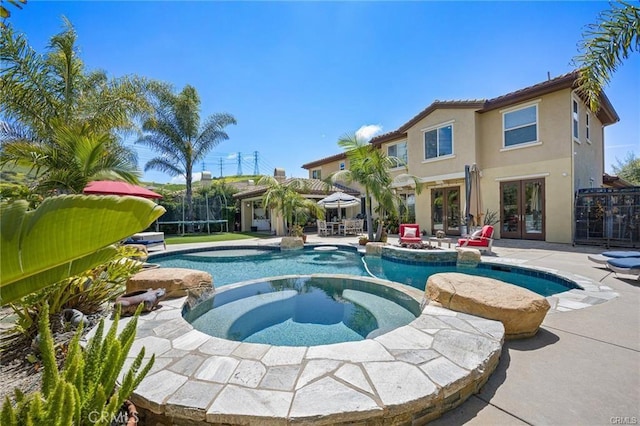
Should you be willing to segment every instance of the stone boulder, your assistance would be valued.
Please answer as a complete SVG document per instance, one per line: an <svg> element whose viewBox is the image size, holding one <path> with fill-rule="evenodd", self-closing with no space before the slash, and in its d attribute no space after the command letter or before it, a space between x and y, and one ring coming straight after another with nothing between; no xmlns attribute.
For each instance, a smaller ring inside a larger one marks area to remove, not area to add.
<svg viewBox="0 0 640 426"><path fill-rule="evenodd" d="M478 249L461 247L457 247L456 249L458 253L457 260L457 265L464 267L477 267L481 260L481 254Z"/></svg>
<svg viewBox="0 0 640 426"><path fill-rule="evenodd" d="M438 273L430 276L427 281L426 296L430 299L437 302L448 309L502 322L505 327L505 339L513 339L530 337L536 334L550 306L546 298L526 289L494 279L458 273Z"/></svg>
<svg viewBox="0 0 640 426"><path fill-rule="evenodd" d="M143 290L161 288L166 290L165 298L175 298L187 295L189 290L197 290L203 288L212 288L213 284L212 276L207 272L183 268L157 268L141 271L130 278L127 282L126 289L127 293Z"/></svg>
<svg viewBox="0 0 640 426"><path fill-rule="evenodd" d="M375 256L381 256L383 248L386 244L387 243L379 242L369 242L365 245L365 249L366 255Z"/></svg>
<svg viewBox="0 0 640 426"><path fill-rule="evenodd" d="M296 250L304 248L304 242L302 237L286 236L288 237L282 237L281 241L280 246L282 250Z"/></svg>

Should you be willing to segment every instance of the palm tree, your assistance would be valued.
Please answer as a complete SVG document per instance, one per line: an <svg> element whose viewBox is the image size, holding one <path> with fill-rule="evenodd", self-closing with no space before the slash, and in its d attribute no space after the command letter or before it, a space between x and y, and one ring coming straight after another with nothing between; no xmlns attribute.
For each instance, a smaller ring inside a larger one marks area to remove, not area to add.
<svg viewBox="0 0 640 426"><path fill-rule="evenodd" d="M380 241L382 237L382 221L380 219L374 240L372 217L372 198L375 198L379 206L379 213L382 219L386 212L395 212L397 208L398 198L392 188L393 178L390 172L390 168L395 168L400 164L404 164L401 159L389 156L381 150L366 142L359 140L355 135L344 135L338 142L339 146L345 149L350 169L336 172L329 177L332 182L343 181L347 183L356 182L362 185L365 191L365 208L369 241ZM407 174L403 174L396 177L396 179L410 180L414 182L417 194L421 192L421 184L417 177Z"/></svg>
<svg viewBox="0 0 640 426"><path fill-rule="evenodd" d="M573 60L578 64L579 72L579 77L577 81L578 91L584 95L591 110L597 111L600 105L599 97L604 87L609 83L611 75L629 54L640 49L640 7L622 1L612 4L612 9L603 11L599 16L597 23L589 25L583 36L583 40L578 44L582 53Z"/></svg>
<svg viewBox="0 0 640 426"><path fill-rule="evenodd" d="M124 147L120 140L120 132L134 130L134 118L152 110L144 92L149 82L136 77L109 79L104 71L86 72L76 46L77 34L69 21L64 19L65 29L52 37L46 54L38 54L28 43L23 34L16 34L10 26L0 33L0 60L3 65L0 71L0 85L2 92L0 103L4 121L0 122L1 160L3 164L10 163L26 164L38 173L37 190L59 190L63 192L79 192L84 183L98 177L124 180L133 183L138 182L137 160L132 150Z"/></svg>
<svg viewBox="0 0 640 426"><path fill-rule="evenodd" d="M144 169L146 171L153 169L175 176L184 175L186 180L185 202L187 206L187 221L191 221L193 217L192 191L193 167L221 142L230 138L224 130L229 124L236 124L236 120L232 115L225 113L218 113L210 115L201 127L200 118L200 111L201 101L195 88L188 85L176 96L168 87L162 86L155 87L155 95L157 102L155 116L146 120L143 125L143 131L147 133L135 142L145 145L158 152L159 156L153 158L146 163Z"/></svg>
<svg viewBox="0 0 640 426"><path fill-rule="evenodd" d="M258 181L258 185L263 185L268 187L262 198L263 206L270 209L276 210L283 220L283 229L288 231L289 235L293 235L294 225L298 225L299 219L309 215L320 216L324 214L324 209L314 201L304 197L301 193L307 189L305 181L301 179L292 179L282 182L271 176L265 175Z"/></svg>
<svg viewBox="0 0 640 426"><path fill-rule="evenodd" d="M4 21L8 19L11 15L11 11L3 5L4 0L0 2L0 19L3 19L0 22L0 29L5 29L6 25ZM22 4L26 4L28 0L7 0L8 3L14 6L19 9L22 9Z"/></svg>
<svg viewBox="0 0 640 426"><path fill-rule="evenodd" d="M80 193L89 182L95 180L120 180L133 183L138 181L139 175L136 164L136 152L115 142L108 133L96 133L90 130L87 125L63 126L65 125L54 126L52 133L47 141L42 141L25 129L21 133L14 127L0 125L0 136L6 139L0 152L0 165L12 164L29 167L34 176L35 184L34 192L45 194L55 191L65 193Z"/></svg>
<svg viewBox="0 0 640 426"><path fill-rule="evenodd" d="M54 123L66 125L85 124L91 131L115 134L116 131L134 129L134 117L152 111L144 93L149 82L137 77L128 77L109 79L104 71L86 72L83 61L78 56L77 35L71 23L64 17L64 30L51 38L47 54L41 55L29 46L25 34L16 34L10 26L0 34L0 59L3 64L0 74L2 93L0 100L5 118L28 128L44 141L53 130Z"/></svg>

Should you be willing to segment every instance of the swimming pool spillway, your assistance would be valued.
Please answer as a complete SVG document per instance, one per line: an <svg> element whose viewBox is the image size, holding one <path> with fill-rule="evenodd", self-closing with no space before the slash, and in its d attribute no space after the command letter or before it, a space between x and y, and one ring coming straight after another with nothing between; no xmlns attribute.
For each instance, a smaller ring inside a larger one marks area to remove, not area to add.
<svg viewBox="0 0 640 426"><path fill-rule="evenodd" d="M310 346L361 340L382 334L413 321L420 313L420 307L417 301L396 289L386 286L384 281L354 277L342 277L313 275L280 277L243 283L233 286L224 286L209 299L185 309L184 316L196 329L212 336L231 340L282 346Z"/></svg>

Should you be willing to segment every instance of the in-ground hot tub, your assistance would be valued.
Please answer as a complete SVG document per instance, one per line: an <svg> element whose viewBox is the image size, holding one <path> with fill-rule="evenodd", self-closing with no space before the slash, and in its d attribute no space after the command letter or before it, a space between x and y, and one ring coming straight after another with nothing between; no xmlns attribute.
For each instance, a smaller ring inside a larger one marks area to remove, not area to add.
<svg viewBox="0 0 640 426"><path fill-rule="evenodd" d="M210 298L192 307L186 307L183 313L186 320L196 329L212 336L237 341L284 346L310 346L362 340L374 337L409 323L420 315L420 306L416 300L393 288L356 277L311 276L289 276L260 280L221 288Z"/></svg>

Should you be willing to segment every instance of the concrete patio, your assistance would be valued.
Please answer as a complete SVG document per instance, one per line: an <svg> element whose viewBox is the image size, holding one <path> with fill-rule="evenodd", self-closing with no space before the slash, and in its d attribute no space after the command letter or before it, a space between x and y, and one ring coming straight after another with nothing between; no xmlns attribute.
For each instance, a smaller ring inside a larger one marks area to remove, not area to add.
<svg viewBox="0 0 640 426"><path fill-rule="evenodd" d="M548 314L539 333L531 339L505 342L498 367L479 393L470 397L465 403L432 423L437 425L466 424L476 425L561 424L637 424L640 420L640 302L640 281L630 276L617 276L589 261L587 255L605 251L602 247L580 246L516 240L495 240L494 255L485 258L492 261L506 261L527 266L556 269L585 277L618 293L620 297L586 308L563 312L556 310ZM307 242L357 244L357 237L318 237L310 234ZM254 243L259 244L273 244L280 238L269 238L221 243L227 245ZM168 246L169 251L188 248L184 245ZM207 243L188 245L192 247L211 245ZM388 241L396 242L392 235Z"/></svg>

